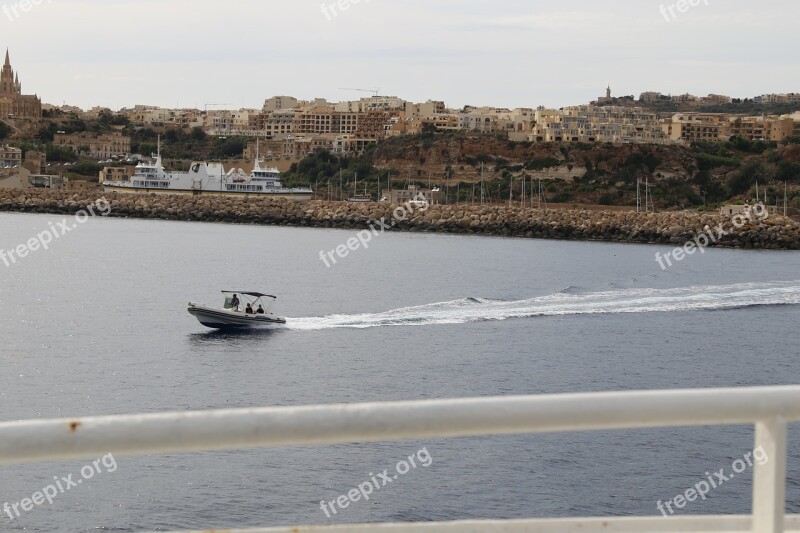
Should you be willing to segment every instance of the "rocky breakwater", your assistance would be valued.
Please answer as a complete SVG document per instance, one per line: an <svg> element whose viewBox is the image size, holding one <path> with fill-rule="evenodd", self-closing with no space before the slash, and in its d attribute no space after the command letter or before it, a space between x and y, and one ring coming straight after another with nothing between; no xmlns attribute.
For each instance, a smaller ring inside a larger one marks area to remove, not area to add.
<svg viewBox="0 0 800 533"><path fill-rule="evenodd" d="M489 206L452 205L448 206L430 206L426 209L376 203L362 204L324 201L296 202L280 199L166 195L134 195L36 190L0 190L0 211L61 214L74 214L103 197L110 203L110 217L136 218L229 223L360 229L384 219L389 230L491 235L552 239L671 244L679 247L695 239L703 245L735 248L800 250L800 223L776 214L748 219L734 219L716 214L689 212L640 213L575 210L537 210L495 205Z"/></svg>

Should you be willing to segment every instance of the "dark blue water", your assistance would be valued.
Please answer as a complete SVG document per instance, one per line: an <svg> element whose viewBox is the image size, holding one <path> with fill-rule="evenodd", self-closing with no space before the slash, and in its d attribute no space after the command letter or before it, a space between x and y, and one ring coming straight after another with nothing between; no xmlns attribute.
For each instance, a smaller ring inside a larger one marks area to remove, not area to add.
<svg viewBox="0 0 800 533"><path fill-rule="evenodd" d="M106 219L92 220L8 268L0 262L0 421L177 410L572 392L800 383L800 271L797 253L710 250L662 271L653 257L660 247L412 234L386 234L327 269L318 255L346 242L352 232ZM460 439L125 458L116 457L116 471L106 471L14 520L0 513L0 531L132 531L389 521L658 514L655 501L668 500L753 449L751 427L674 429ZM254 289L278 294L278 314L294 318L288 330L270 334L219 334L206 332L184 309L188 300L221 304L221 289ZM86 461L0 467L0 504L19 502L59 477L79 472ZM329 519L320 509L320 500L330 501L424 447L433 460ZM707 501L690 504L681 514L749 513L751 471L716 489ZM14 248L62 218L4 213L0 218L0 249ZM798 432L790 432L789 511L800 511Z"/></svg>

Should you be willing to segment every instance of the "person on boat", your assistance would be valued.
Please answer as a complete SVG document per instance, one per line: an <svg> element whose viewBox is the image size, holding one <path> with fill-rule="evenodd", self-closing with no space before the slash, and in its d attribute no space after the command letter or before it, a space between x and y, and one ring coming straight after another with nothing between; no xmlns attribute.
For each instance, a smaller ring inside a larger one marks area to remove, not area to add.
<svg viewBox="0 0 800 533"><path fill-rule="evenodd" d="M265 314L265 311L262 305L259 305L259 307L257 311L255 312L258 314Z"/></svg>
<svg viewBox="0 0 800 533"><path fill-rule="evenodd" d="M251 315L251 314L255 314L254 310L252 308L251 304L248 303L246 307L246 314Z"/></svg>
<svg viewBox="0 0 800 533"><path fill-rule="evenodd" d="M235 311L239 311L240 301L237 294L234 294L231 303L232 307Z"/></svg>

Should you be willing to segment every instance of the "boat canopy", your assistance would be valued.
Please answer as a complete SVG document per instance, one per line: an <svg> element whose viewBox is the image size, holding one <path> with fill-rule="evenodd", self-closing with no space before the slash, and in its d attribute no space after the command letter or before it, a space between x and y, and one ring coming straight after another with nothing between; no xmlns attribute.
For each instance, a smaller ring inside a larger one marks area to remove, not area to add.
<svg viewBox="0 0 800 533"><path fill-rule="evenodd" d="M223 294L240 294L257 298L266 298L277 299L277 297L272 295L264 294L256 292L242 291L222 291Z"/></svg>

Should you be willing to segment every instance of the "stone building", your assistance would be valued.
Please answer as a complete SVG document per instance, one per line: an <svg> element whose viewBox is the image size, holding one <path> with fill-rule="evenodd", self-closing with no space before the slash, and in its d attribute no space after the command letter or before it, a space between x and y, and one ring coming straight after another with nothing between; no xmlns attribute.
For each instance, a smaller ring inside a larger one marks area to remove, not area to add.
<svg viewBox="0 0 800 533"><path fill-rule="evenodd" d="M11 168L20 166L22 161L22 149L6 145L5 145L0 147L0 167L7 168Z"/></svg>
<svg viewBox="0 0 800 533"><path fill-rule="evenodd" d="M123 135L117 132L109 134L104 134L100 135L83 131L82 133L66 134L56 134L54 140L54 145L71 148L78 155L107 159L113 157L122 157L131 154L131 138Z"/></svg>
<svg viewBox="0 0 800 533"><path fill-rule="evenodd" d="M39 120L42 116L42 103L38 96L34 95L22 95L22 87L18 75L11 67L8 50L5 57L5 63L0 74L0 117L11 119L20 119Z"/></svg>
<svg viewBox="0 0 800 533"><path fill-rule="evenodd" d="M445 201L445 192L438 188L428 189L430 188L420 188L414 185L410 185L407 189L394 189L390 191L384 190L382 201L394 204L403 204L407 202L426 202L430 205L442 205Z"/></svg>
<svg viewBox="0 0 800 533"><path fill-rule="evenodd" d="M671 140L689 142L701 141L716 142L722 142L727 141L734 137L739 137L753 141L767 141L780 142L800 132L800 121L791 116L749 116L718 113L679 113L662 123L662 128L664 132Z"/></svg>

